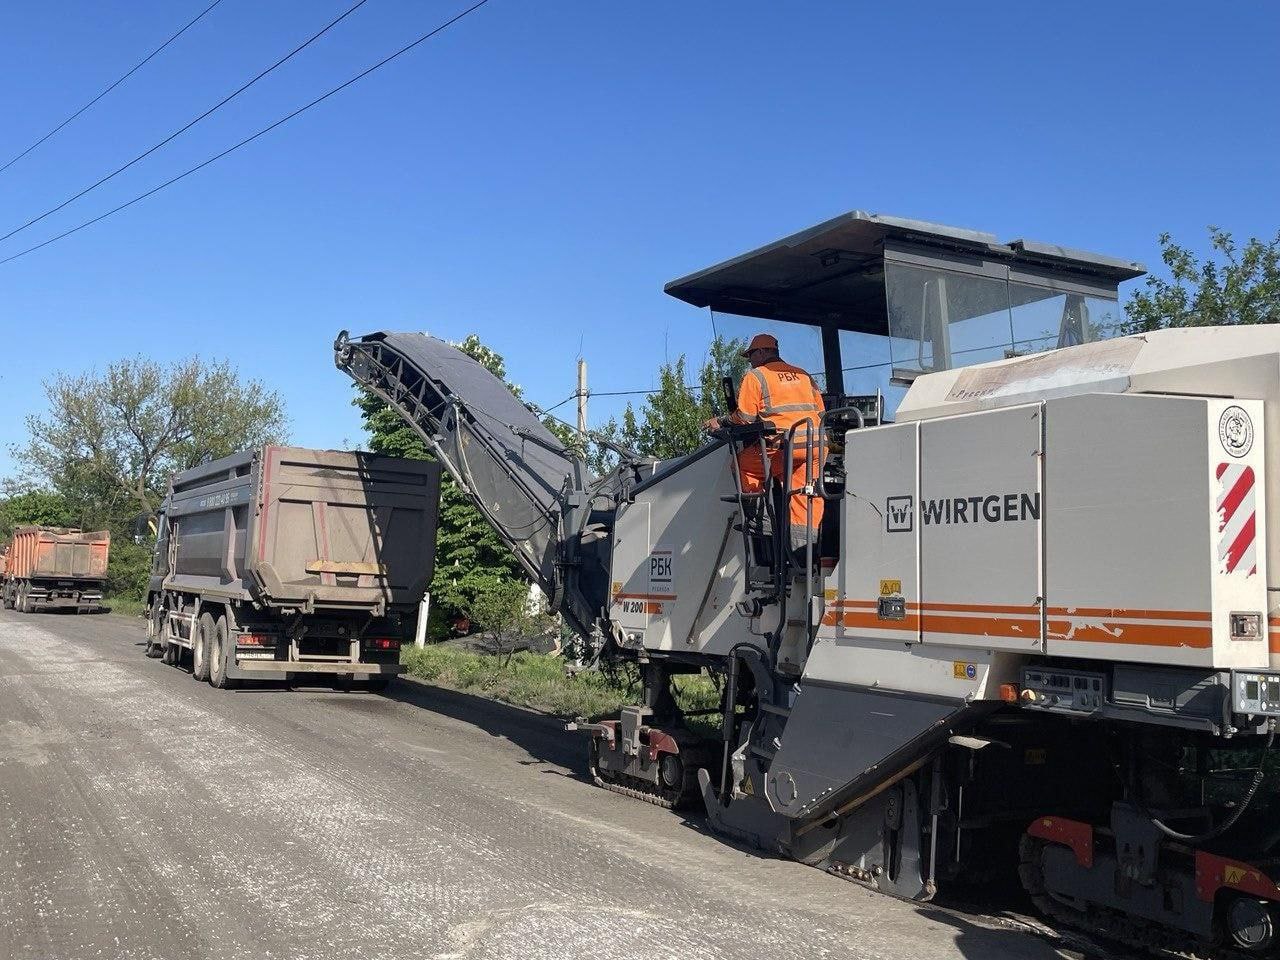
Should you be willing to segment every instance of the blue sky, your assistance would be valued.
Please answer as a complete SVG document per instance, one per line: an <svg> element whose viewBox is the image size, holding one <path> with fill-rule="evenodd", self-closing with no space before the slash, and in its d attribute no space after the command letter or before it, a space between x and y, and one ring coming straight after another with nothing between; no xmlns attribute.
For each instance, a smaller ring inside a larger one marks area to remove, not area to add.
<svg viewBox="0 0 1280 960"><path fill-rule="evenodd" d="M41 408L40 379L129 355L225 357L287 398L294 442L315 447L361 442L348 381L332 367L330 345L337 330L420 329L456 340L473 331L506 357L510 374L534 400L551 405L571 393L580 348L597 392L650 387L663 357L701 356L711 329L706 315L662 295L662 283L852 208L899 214L1157 262L1160 231L1201 246L1209 222L1243 235L1273 236L1279 226L1280 7L1266 3L893 4L757 2L492 2L418 50L219 164L82 233L0 268L0 477L16 469L6 448L24 437L23 416ZM351 0L228 1L59 135L0 175L0 234L60 201L183 124L336 16ZM111 81L207 4L207 0L57 0L0 6L0 151L7 160ZM2 258L155 185L306 101L466 6L425 0L372 0L328 36L181 139L59 214L0 245ZM617 411L622 400L593 399L593 421Z"/></svg>

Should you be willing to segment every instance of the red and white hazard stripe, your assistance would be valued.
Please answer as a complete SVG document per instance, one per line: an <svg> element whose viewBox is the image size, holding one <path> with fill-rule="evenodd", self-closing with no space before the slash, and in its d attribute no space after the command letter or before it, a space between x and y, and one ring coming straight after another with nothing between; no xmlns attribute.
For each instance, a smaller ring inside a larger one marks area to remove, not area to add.
<svg viewBox="0 0 1280 960"><path fill-rule="evenodd" d="M1224 573L1243 571L1250 576L1257 572L1255 475L1252 468L1238 463L1221 463L1215 468L1220 490L1217 500L1220 534L1218 555Z"/></svg>

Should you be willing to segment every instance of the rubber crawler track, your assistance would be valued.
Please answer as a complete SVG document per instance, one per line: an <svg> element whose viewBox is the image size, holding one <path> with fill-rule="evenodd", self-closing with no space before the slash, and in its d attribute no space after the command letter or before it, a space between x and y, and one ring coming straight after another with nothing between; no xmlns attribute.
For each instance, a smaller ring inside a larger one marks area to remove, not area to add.
<svg viewBox="0 0 1280 960"><path fill-rule="evenodd" d="M1040 856L1045 846L1044 841L1024 836L1021 842L1019 875L1022 884L1039 910L1057 922L1103 941L1119 942L1139 953L1170 958L1185 958L1189 960L1263 960L1277 955L1275 951L1259 953L1245 952L1228 947L1197 943L1188 948L1189 935L1167 929L1162 925L1145 921L1102 908L1095 908L1088 914L1072 910L1049 896L1044 884Z"/></svg>
<svg viewBox="0 0 1280 960"><path fill-rule="evenodd" d="M658 793L648 790L630 787L623 784L607 781L593 771L593 780L595 784L603 789L667 809L673 809L676 805L675 801Z"/></svg>

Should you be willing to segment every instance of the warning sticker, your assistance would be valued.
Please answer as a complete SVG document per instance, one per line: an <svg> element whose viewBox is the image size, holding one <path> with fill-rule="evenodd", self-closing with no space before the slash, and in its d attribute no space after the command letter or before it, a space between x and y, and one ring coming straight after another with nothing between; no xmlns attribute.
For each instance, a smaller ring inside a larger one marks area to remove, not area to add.
<svg viewBox="0 0 1280 960"><path fill-rule="evenodd" d="M880 596L890 596L897 595L902 593L902 581L899 579L882 579L879 581L880 589Z"/></svg>

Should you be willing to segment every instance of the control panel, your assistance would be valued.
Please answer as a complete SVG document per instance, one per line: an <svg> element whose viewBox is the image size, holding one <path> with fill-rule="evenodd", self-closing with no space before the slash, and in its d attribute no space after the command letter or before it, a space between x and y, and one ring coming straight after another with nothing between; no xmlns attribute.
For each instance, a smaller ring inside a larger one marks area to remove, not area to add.
<svg viewBox="0 0 1280 960"><path fill-rule="evenodd" d="M1103 708L1107 701L1107 684L1105 674L1086 671L1034 667L1023 669L1022 680L1021 702L1024 707L1045 709L1082 714L1092 713Z"/></svg>
<svg viewBox="0 0 1280 960"><path fill-rule="evenodd" d="M1240 714L1250 714L1262 716L1280 716L1280 674L1241 672L1234 672L1232 679L1232 696L1233 712Z"/></svg>

